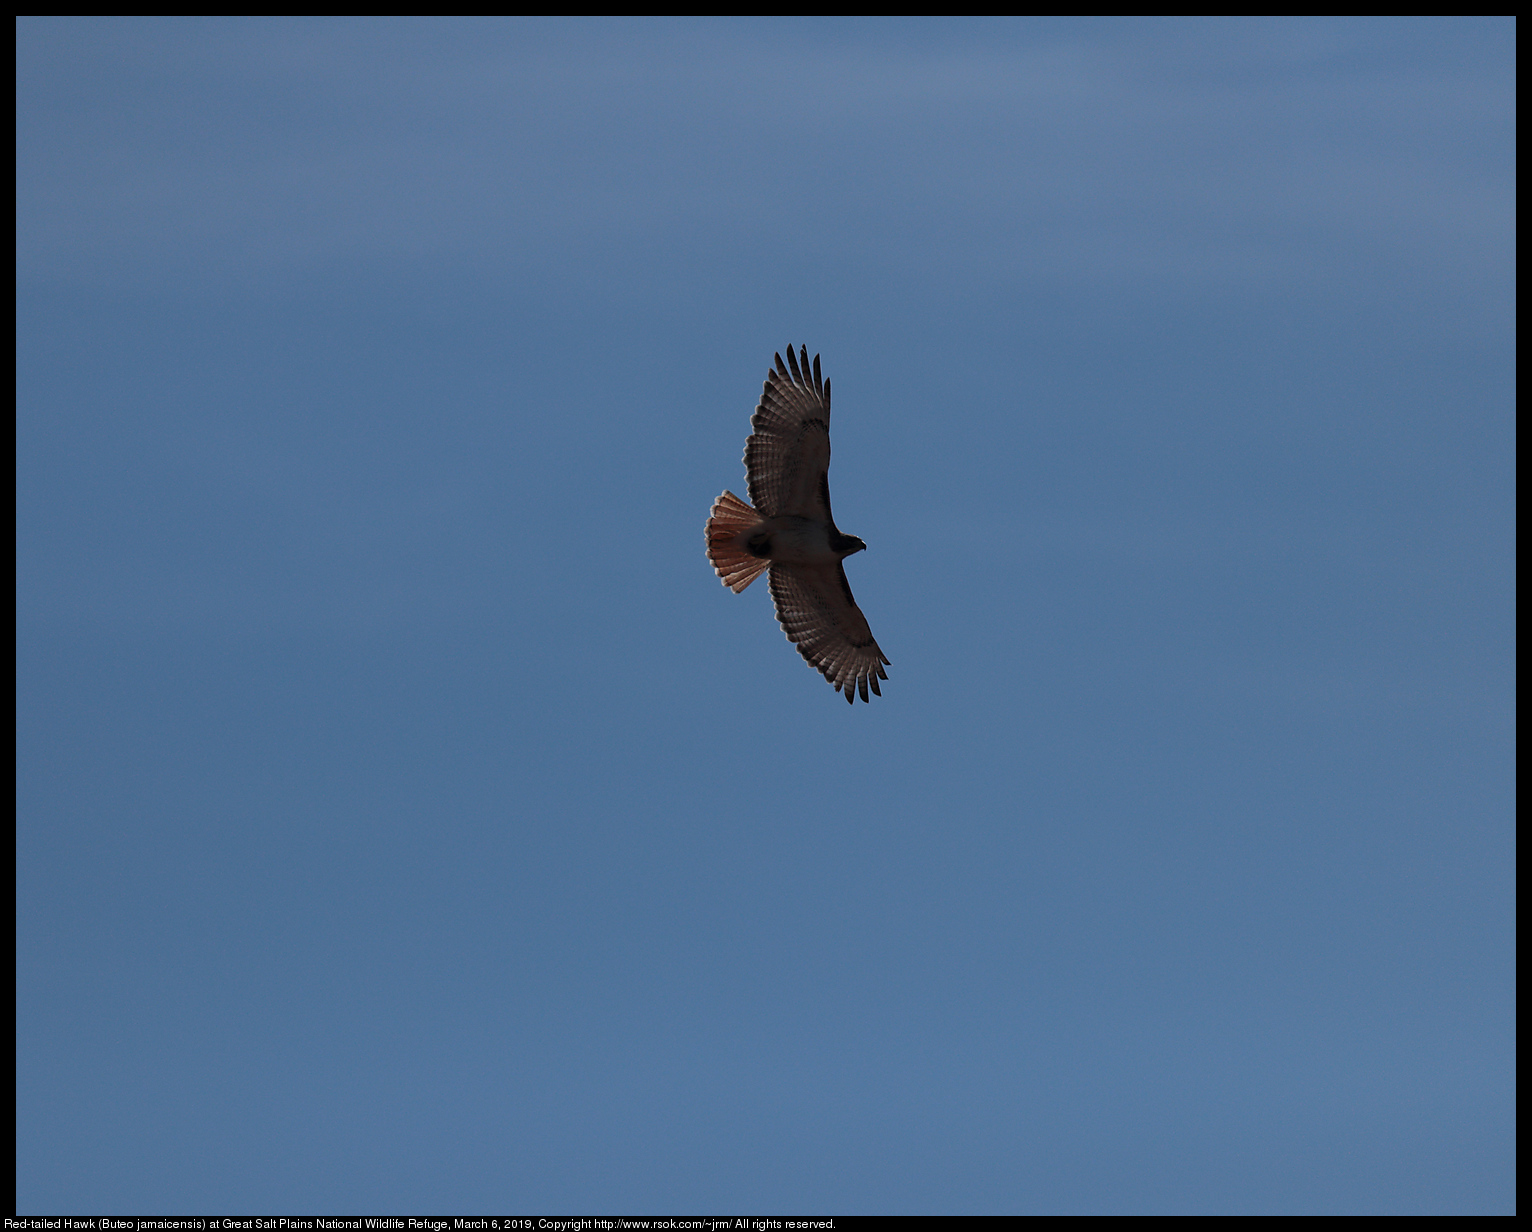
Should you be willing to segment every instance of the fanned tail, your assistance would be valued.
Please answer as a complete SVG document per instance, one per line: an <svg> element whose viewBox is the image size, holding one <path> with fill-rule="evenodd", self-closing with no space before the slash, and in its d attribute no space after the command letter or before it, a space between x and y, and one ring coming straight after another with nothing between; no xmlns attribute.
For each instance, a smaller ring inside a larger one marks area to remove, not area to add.
<svg viewBox="0 0 1532 1232"><path fill-rule="evenodd" d="M742 544L743 535L761 521L760 515L752 506L726 490L715 501L706 525L707 555L723 584L739 594L770 566L770 560L753 556Z"/></svg>

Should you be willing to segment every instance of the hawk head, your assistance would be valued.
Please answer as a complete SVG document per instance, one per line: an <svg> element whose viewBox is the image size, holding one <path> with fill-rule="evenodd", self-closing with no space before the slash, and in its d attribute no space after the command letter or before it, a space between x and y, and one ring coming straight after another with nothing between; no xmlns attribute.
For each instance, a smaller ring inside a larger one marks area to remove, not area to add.
<svg viewBox="0 0 1532 1232"><path fill-rule="evenodd" d="M833 550L839 554L842 559L859 551L866 550L867 544L857 536L838 534L832 544Z"/></svg>

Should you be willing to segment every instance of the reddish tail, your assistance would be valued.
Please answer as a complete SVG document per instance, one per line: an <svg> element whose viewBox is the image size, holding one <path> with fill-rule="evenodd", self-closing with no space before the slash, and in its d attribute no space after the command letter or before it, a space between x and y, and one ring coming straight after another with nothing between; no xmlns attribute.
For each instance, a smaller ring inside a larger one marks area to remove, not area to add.
<svg viewBox="0 0 1532 1232"><path fill-rule="evenodd" d="M751 506L727 490L714 503L706 528L707 555L723 584L739 594L770 566L770 561L751 555L743 545L744 535L761 521L760 514Z"/></svg>

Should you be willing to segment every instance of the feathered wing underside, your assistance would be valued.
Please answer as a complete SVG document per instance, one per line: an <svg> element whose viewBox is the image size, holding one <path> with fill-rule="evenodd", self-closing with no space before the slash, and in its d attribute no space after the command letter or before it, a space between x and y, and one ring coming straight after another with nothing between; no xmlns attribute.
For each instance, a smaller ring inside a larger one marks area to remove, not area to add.
<svg viewBox="0 0 1532 1232"><path fill-rule="evenodd" d="M852 702L857 691L868 702L868 689L881 696L878 679L888 679L882 665L890 663L872 636L869 625L854 600L842 564L818 566L776 564L771 567L769 585L778 618L788 640L796 644L800 654Z"/></svg>
<svg viewBox="0 0 1532 1232"><path fill-rule="evenodd" d="M747 441L744 456L751 502L764 517L799 516L832 523L828 492L830 383L821 379L818 355L810 365L805 348L801 348L801 364L789 346L787 366L779 353L764 385L762 396L751 420L754 431Z"/></svg>

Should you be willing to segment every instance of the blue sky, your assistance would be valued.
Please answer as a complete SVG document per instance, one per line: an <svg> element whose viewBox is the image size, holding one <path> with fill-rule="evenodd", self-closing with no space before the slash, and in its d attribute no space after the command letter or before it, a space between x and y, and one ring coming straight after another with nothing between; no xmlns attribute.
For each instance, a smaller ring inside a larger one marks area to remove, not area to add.
<svg viewBox="0 0 1532 1232"><path fill-rule="evenodd" d="M18 24L18 1209L23 1212L1508 1213L1513 1210L1513 22L1509 19L887 21L25 20ZM702 557L708 503L743 482L740 452L772 352L805 342L834 383L836 520L870 545L847 572L891 665L882 700L848 708L782 639L763 586L730 596Z"/></svg>

